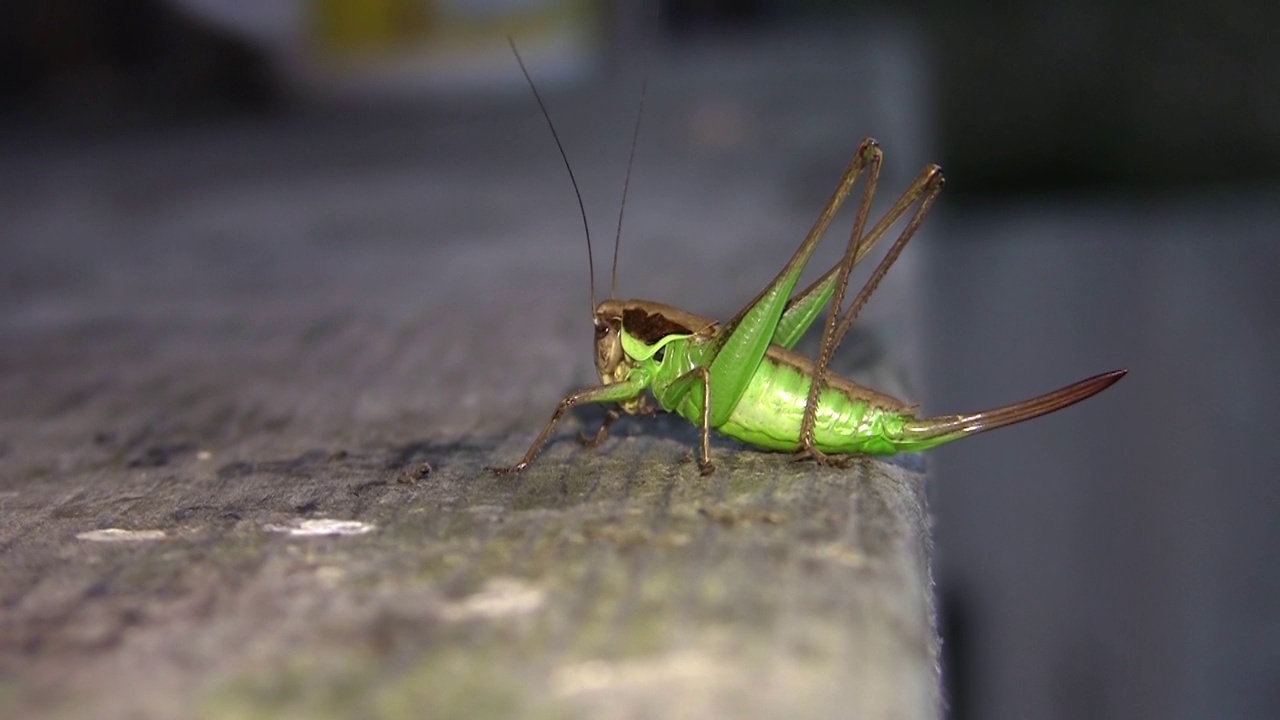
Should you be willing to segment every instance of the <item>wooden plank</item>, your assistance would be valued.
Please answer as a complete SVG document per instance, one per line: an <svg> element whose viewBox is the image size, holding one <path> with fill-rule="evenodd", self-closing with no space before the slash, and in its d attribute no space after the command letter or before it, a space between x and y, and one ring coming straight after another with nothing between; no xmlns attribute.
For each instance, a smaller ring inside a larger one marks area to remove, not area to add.
<svg viewBox="0 0 1280 720"><path fill-rule="evenodd" d="M47 705L115 716L295 712L353 717L400 707L406 715L494 717L555 715L821 717L852 709L862 717L919 717L933 712L936 652L929 601L928 546L921 477L909 468L868 460L849 470L823 469L717 442L718 473L703 479L691 459L693 429L668 419L623 423L621 436L593 453L565 438L520 479L490 475L481 466L519 456L529 432L451 442L346 438L322 443L297 430L307 422L264 411L236 391L246 374L285 375L299 356L337 357L352 344L343 335L255 329L236 342L222 323L181 329L122 327L83 344L90 331L9 333L5 364L22 372L4 388L6 442L0 596L7 610L0 643L0 669L20 690L22 716ZM353 367L394 363L377 354L379 328L358 325L374 355L336 368L315 393L336 400ZM277 344L274 362L253 360L250 345L265 335ZM140 540L100 534L115 529L146 534ZM311 413L341 413L343 402L311 409ZM196 346L204 360L186 362ZM116 370L95 379L94 367Z"/></svg>
<svg viewBox="0 0 1280 720"><path fill-rule="evenodd" d="M695 430L670 419L626 421L600 450L582 451L568 438L601 417L590 408L570 419L540 462L518 479L493 477L481 466L514 462L562 394L591 375L583 257L566 188L545 178L549 165L503 154L472 167L495 138L515 137L511 118L480 128L473 122L379 120L358 131L301 118L259 128L211 129L172 143L103 144L70 161L42 156L13 164L3 183L25 189L0 202L10 233L0 257L0 376L0 715L88 717L933 717L939 709L927 515L919 458L829 470L717 441L717 474L702 479L691 461ZM778 187L809 172L778 164L782 152L701 169L695 150L673 144L682 116L656 102L649 124L668 143L654 153L664 182L646 197L643 167L628 212L637 246L624 248L623 286L703 312L733 311L792 251L830 188L819 187L801 203ZM900 364L879 350L877 333L860 332L841 354L846 370L889 392L900 392ZM353 166L318 173L315 152L352 146ZM859 137L822 159L832 183ZM18 182L37 170L57 192L34 191ZM791 101L765 105L804 113Z"/></svg>

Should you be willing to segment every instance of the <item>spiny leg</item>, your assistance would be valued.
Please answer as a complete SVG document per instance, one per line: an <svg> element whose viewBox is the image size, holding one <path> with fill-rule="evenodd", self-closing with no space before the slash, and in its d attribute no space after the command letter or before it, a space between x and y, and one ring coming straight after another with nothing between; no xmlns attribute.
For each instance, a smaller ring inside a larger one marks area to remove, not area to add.
<svg viewBox="0 0 1280 720"><path fill-rule="evenodd" d="M812 458L820 463L829 462L828 457L817 449L814 436L819 395L825 384L829 363L857 315L919 227L941 191L944 181L941 169L934 164L926 167L888 213L866 237L858 237L860 229L856 227L846 256L841 264L835 292L814 372L801 429L801 444L800 457ZM877 266L848 309L841 314L840 307L852 267L905 211L919 200L922 195L923 200L884 257ZM877 176L872 174L864 197L864 203L869 204L874 192L873 184Z"/></svg>
<svg viewBox="0 0 1280 720"><path fill-rule="evenodd" d="M790 349L799 341L819 312L830 300L844 262L843 257L809 286L795 294L787 303L774 338L774 343ZM918 199L924 188L923 182L937 167L931 166L923 171L869 233L859 243L853 262L854 267L860 264L888 230L893 226Z"/></svg>
<svg viewBox="0 0 1280 720"><path fill-rule="evenodd" d="M878 147L873 149L873 154L869 164L870 170L856 218L845 253L838 266L839 270L835 281L833 295L829 306L818 357L806 403L806 410L801 428L801 447L798 458L811 458L821 464L827 462L827 457L817 449L814 440L814 428L821 389L825 384L825 371L835 348L830 340L834 335L852 269L859 259L859 249L865 245L863 234L878 184L883 158L883 154Z"/></svg>
<svg viewBox="0 0 1280 720"><path fill-rule="evenodd" d="M547 442L552 430L568 409L583 403L604 403L617 402L635 397L644 391L644 385L637 382L625 382L609 385L602 385L572 393L561 400L553 414L526 453L521 462L506 468L488 467L489 470L497 474L506 474L517 473L528 467L538 455Z"/></svg>
<svg viewBox="0 0 1280 720"><path fill-rule="evenodd" d="M717 426L723 423L733 411L772 342L781 315L798 279L837 211L847 197L877 145L874 140L868 138L863 141L832 196L807 235L791 258L773 280L729 321L723 325L703 354L703 363L710 371L710 376L717 388L715 402L711 409L711 424Z"/></svg>
<svg viewBox="0 0 1280 720"><path fill-rule="evenodd" d="M946 181L940 167L931 164L921 174L908 192L918 195L923 191L923 200L903 230L877 266L852 303L842 316L833 341L838 346L842 341L858 314L920 226L936 201Z"/></svg>
<svg viewBox="0 0 1280 720"><path fill-rule="evenodd" d="M766 295L792 273L799 274L852 189L868 162L867 158L880 151L878 142L871 138L864 138L844 172L835 190L796 252L784 267L765 288L732 318L721 326L720 334L713 343L712 350L719 350L723 345L727 334L731 333L750 311L764 299Z"/></svg>

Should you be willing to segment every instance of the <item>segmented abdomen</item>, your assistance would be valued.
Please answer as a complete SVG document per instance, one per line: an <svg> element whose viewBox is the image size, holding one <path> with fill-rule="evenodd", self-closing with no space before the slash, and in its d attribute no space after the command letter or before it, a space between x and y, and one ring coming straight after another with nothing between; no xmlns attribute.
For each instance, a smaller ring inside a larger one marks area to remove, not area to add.
<svg viewBox="0 0 1280 720"><path fill-rule="evenodd" d="M794 451L799 449L799 437L811 379L795 368L765 360L754 375L726 423L716 429L720 432L754 446L772 450ZM854 399L835 389L826 388L821 392L815 424L815 440L819 451L835 454L865 454L886 455L901 451L898 443L908 416L871 405L866 400ZM701 394L696 390L685 397L676 411L694 424L701 424L700 404L692 399Z"/></svg>

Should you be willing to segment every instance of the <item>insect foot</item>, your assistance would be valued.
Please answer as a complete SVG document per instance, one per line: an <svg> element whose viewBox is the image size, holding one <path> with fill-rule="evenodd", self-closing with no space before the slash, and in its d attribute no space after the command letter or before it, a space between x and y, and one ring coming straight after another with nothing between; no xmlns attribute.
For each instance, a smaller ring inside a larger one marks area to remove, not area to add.
<svg viewBox="0 0 1280 720"><path fill-rule="evenodd" d="M507 467L502 467L486 466L485 469L496 475L516 475L528 467L529 463L527 462L521 462L513 466Z"/></svg>
<svg viewBox="0 0 1280 720"><path fill-rule="evenodd" d="M849 455L833 456L823 453L815 448L811 447L797 451L791 458L792 462L800 462L811 460L820 466L833 466L842 469L849 469L857 462L857 455Z"/></svg>
<svg viewBox="0 0 1280 720"><path fill-rule="evenodd" d="M603 426L593 435L588 435L583 432L579 432L578 437L578 443L585 448L594 448L601 444L607 438L609 434L607 426Z"/></svg>
<svg viewBox="0 0 1280 720"><path fill-rule="evenodd" d="M709 461L704 463L700 463L699 466L700 475L705 477L713 474L716 469L714 463Z"/></svg>

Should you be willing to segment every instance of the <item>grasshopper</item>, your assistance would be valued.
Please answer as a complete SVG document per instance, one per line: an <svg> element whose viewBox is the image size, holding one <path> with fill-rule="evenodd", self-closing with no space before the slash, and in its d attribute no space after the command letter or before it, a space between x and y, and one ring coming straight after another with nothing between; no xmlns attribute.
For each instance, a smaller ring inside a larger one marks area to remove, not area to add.
<svg viewBox="0 0 1280 720"><path fill-rule="evenodd" d="M863 139L833 193L798 249L771 282L732 318L722 323L654 301L608 299L596 304L589 232L588 247L595 340L595 364L601 384L566 395L518 464L494 472L515 473L529 467L546 444L554 427L570 408L586 403L613 404L596 435L580 438L584 445L595 446L607 437L611 424L623 414L653 414L656 410L673 411L701 428L699 467L704 476L714 471L709 440L713 429L753 447L793 453L821 464L848 464L854 457L924 451L971 435L1039 417L1092 397L1121 379L1128 370L1112 370L1025 401L977 413L918 418L912 405L829 372L830 361L857 315L919 227L945 185L939 166L928 164L871 230L865 231L884 156L875 139ZM840 207L863 174L867 176L853 228L843 257L811 285L793 294L802 272ZM912 207L914 212L850 305L842 310L851 271ZM818 359L812 360L791 350L828 305ZM549 115L530 79L531 88L555 137ZM564 148L556 136L556 144L573 180ZM614 284L616 289L617 237L614 256Z"/></svg>

